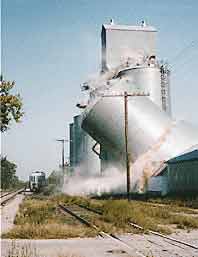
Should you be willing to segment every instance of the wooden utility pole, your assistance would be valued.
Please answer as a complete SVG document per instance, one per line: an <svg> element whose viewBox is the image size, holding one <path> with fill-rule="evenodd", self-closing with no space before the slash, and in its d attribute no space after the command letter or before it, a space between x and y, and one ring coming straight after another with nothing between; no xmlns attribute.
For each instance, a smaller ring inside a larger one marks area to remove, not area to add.
<svg viewBox="0 0 198 257"><path fill-rule="evenodd" d="M130 200L130 189L131 185L130 170L130 155L128 151L128 97L141 96L149 96L149 94L143 93L136 93L128 94L125 90L124 94L98 94L98 96L105 97L124 97L124 120L125 138L125 150L126 162L126 166L127 184L127 196L129 202Z"/></svg>
<svg viewBox="0 0 198 257"><path fill-rule="evenodd" d="M130 200L130 163L128 149L128 96L127 92L124 92L124 119L125 135L125 147L126 163L126 167L127 183L127 196L129 202Z"/></svg>
<svg viewBox="0 0 198 257"><path fill-rule="evenodd" d="M62 171L64 176L65 159L65 152L64 148L65 142L68 142L70 140L60 139L55 140L62 143L62 163L61 167L62 165Z"/></svg>

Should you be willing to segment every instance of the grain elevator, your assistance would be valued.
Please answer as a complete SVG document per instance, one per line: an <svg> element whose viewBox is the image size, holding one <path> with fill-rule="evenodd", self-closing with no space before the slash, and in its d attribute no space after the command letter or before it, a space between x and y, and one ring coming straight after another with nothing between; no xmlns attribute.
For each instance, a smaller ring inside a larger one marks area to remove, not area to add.
<svg viewBox="0 0 198 257"><path fill-rule="evenodd" d="M70 125L70 165L75 168L81 167L85 175L92 176L101 175L105 172L108 172L108 167L114 166L122 172L125 173L125 158L124 119L125 117L123 96L126 91L128 95L127 101L128 115L128 148L131 166L131 190L137 192L146 192L148 181L157 170L164 165L165 162L187 151L194 145L198 144L198 130L186 122L182 121L176 121L172 118L171 107L170 80L170 71L167 64L161 62L157 55L157 48L156 44L157 30L153 27L147 25L144 20L140 25L136 26L116 25L112 19L111 23L102 25L101 40L102 44L101 59L101 70L99 76L84 83L81 88L88 93L89 99L86 104L79 103L77 106L82 109L82 113L74 117L74 121Z"/></svg>

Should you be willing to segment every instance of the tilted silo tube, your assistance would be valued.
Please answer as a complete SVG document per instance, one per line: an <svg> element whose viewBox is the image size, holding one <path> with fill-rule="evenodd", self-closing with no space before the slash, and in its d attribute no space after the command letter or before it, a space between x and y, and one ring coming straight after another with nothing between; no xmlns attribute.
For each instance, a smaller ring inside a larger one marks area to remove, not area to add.
<svg viewBox="0 0 198 257"><path fill-rule="evenodd" d="M146 96L132 96L128 98L128 147L130 158L134 168L133 170L132 189L137 191L142 185L142 176L150 176L154 173L161 163L180 154L189 148L198 143L198 134L196 129L184 122L176 122L172 119ZM124 122L124 101L122 97L101 97L89 106L84 112L83 117L82 128L101 145L105 147L112 155L124 165L125 153Z"/></svg>

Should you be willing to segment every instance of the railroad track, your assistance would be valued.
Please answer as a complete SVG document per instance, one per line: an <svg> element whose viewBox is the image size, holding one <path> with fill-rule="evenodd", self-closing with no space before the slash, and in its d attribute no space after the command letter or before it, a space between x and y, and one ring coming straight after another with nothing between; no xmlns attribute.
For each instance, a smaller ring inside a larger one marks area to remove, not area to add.
<svg viewBox="0 0 198 257"><path fill-rule="evenodd" d="M8 195L14 191L10 191L12 192L7 192L0 195L0 198L2 198Z"/></svg>
<svg viewBox="0 0 198 257"><path fill-rule="evenodd" d="M88 212L95 212L95 214L100 215L102 215L92 209L87 207L87 208L82 207L82 205L79 205L65 206L61 204L58 205L61 210L66 213L69 214L76 219L81 223L97 231L97 234L102 238L108 238L114 241L118 244L125 248L125 251L132 256L142 257L146 257L147 256L143 254L135 249L122 239L117 236L113 234L109 234L103 231L98 227L90 221L90 216ZM84 211L86 210L87 212Z"/></svg>
<svg viewBox="0 0 198 257"><path fill-rule="evenodd" d="M24 191L24 188L20 189L14 191L8 192L2 195L1 196L0 198L1 206L3 206L9 201L12 199L18 194Z"/></svg>
<svg viewBox="0 0 198 257"><path fill-rule="evenodd" d="M117 236L112 234L108 234L103 231L101 231L98 227L91 223L89 218L88 212L91 212L96 214L97 215L102 215L102 211L96 210L93 208L88 207L80 204L76 204L72 206L67 206L59 205L60 208L75 218L80 222L85 225L90 227L98 231L98 235L104 238L107 237L117 241L118 242L128 247L129 249L134 251L134 249L129 243L124 241ZM173 251L169 249L168 245L174 246L174 248L179 249L177 248L183 249L183 250L188 252L188 249L190 249L195 253L197 254L197 255L191 255L194 256L198 256L198 247L198 246L182 241L155 231L149 230L148 232L152 235L157 238L157 237L161 239L164 243L163 245L157 245L162 248L163 248L163 251L167 251L171 253L171 255ZM128 224L133 227L140 230L145 230L144 228L134 223L130 222ZM154 245L155 245L159 244L154 240L156 239L152 240L147 239L147 241ZM136 253L139 256L147 256L136 250L135 254ZM177 254L177 249L176 251L176 256ZM132 236L131 239L133 239ZM85 212L82 211L84 210ZM163 246L165 245L166 247Z"/></svg>

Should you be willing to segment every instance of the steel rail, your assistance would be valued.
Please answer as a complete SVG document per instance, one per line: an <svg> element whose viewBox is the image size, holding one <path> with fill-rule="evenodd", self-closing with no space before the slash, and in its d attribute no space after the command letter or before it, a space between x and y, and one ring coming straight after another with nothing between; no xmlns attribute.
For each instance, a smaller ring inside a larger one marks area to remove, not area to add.
<svg viewBox="0 0 198 257"><path fill-rule="evenodd" d="M146 201L148 202L144 202L145 204L155 207L165 207L171 204L171 203L166 202L168 203L158 203L152 202ZM198 213L198 209L197 208L185 206L185 210L186 209L190 210L191 211L195 214ZM184 207L184 206L181 205L181 206L178 205L178 207Z"/></svg>
<svg viewBox="0 0 198 257"><path fill-rule="evenodd" d="M191 248L198 250L198 246L193 245L180 240L178 240L174 238L167 236L158 232L152 230L148 230L148 232L152 234L163 238L172 241L182 244ZM144 228L134 223L130 222L129 221L129 225L130 225L141 230L144 230Z"/></svg>
<svg viewBox="0 0 198 257"><path fill-rule="evenodd" d="M0 195L0 198L6 197L6 196L16 192L17 191L19 190L17 189L18 190L8 191L10 192L5 192L5 193Z"/></svg>
<svg viewBox="0 0 198 257"><path fill-rule="evenodd" d="M78 206L92 212L97 214L102 215L103 214L102 211L96 210L94 209L81 204L75 204Z"/></svg>
<svg viewBox="0 0 198 257"><path fill-rule="evenodd" d="M187 246L196 250L198 250L198 246L193 245L183 241L179 240L176 239L158 232L150 230L147 231L154 235L158 236L171 241L174 242ZM98 212L98 211L92 208L82 205L76 204L82 208L84 208L91 211L96 213L100 215L102 215L102 212ZM141 230L144 230L144 228L134 223L130 222L128 223L129 225ZM174 245L178 247L180 246Z"/></svg>
<svg viewBox="0 0 198 257"><path fill-rule="evenodd" d="M14 192L15 191L10 191L12 192L6 192L8 193L1 194L0 198L2 198Z"/></svg>
<svg viewBox="0 0 198 257"><path fill-rule="evenodd" d="M24 188L17 190L9 193L5 195L2 196L4 197L1 197L1 206L4 206L7 202L13 198L18 194L24 191ZM7 197L4 199L2 198Z"/></svg>
<svg viewBox="0 0 198 257"><path fill-rule="evenodd" d="M59 208L65 212L69 214L74 217L83 224L96 230L97 230L99 236L101 236L103 238L107 237L117 242L118 242L128 248L131 252L127 254L137 254L137 255L142 257L146 257L146 255L145 255L140 252L136 250L128 244L121 239L115 235L113 234L109 234L103 231L100 231L99 227L96 226L78 215L72 211L67 207L60 204L59 203ZM81 206L77 204L76 205L87 210L92 211L96 213L93 209L84 208L83 204L82 206Z"/></svg>
<svg viewBox="0 0 198 257"><path fill-rule="evenodd" d="M135 250L135 255L136 254L142 257L147 257L147 255L145 255L131 247L131 246L118 237L113 234L109 234L103 231L100 231L99 234L104 238L105 235L106 237L111 239L115 241L120 243L129 249L133 251L133 252L129 253L132 254L134 254L134 252Z"/></svg>
<svg viewBox="0 0 198 257"><path fill-rule="evenodd" d="M66 212L77 219L77 220L86 225L89 227L91 227L95 229L97 229L97 227L86 220L78 215L72 211L67 207L64 206L60 204L58 206L64 211Z"/></svg>

